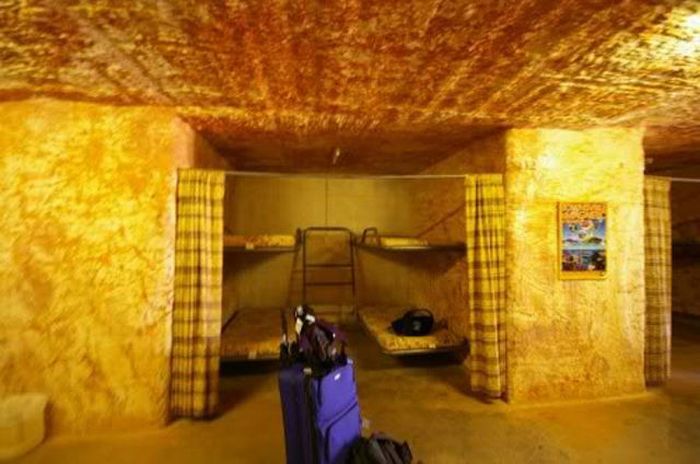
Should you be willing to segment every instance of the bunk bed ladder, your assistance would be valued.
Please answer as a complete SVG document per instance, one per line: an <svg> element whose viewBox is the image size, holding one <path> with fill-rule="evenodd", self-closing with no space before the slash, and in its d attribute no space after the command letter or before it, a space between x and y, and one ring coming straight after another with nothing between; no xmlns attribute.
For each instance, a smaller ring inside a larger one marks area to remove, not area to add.
<svg viewBox="0 0 700 464"><path fill-rule="evenodd" d="M309 303L307 288L318 286L350 286L352 291L353 308L356 292L353 239L352 231L344 227L309 227L303 230L303 255L302 272L302 298L304 303ZM349 261L335 262L310 263L308 259L308 236L315 233L342 233L347 235L347 241ZM322 269L324 268L348 269L350 275L348 279L344 279L329 281L310 281L308 271L312 269Z"/></svg>

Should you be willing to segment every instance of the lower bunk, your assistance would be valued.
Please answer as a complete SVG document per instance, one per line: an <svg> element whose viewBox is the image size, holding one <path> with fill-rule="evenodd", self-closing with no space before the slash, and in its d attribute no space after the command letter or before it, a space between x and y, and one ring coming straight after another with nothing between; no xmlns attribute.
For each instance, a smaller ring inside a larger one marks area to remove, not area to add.
<svg viewBox="0 0 700 464"><path fill-rule="evenodd" d="M357 312L358 318L366 331L379 345L382 352L388 355L396 356L434 353L441 352L456 352L465 351L467 347L466 339L452 332L445 323L436 323L431 333L423 336L406 336L396 334L392 328L392 321L402 317L407 308L403 306L368 306L359 308Z"/></svg>
<svg viewBox="0 0 700 464"><path fill-rule="evenodd" d="M226 361L269 361L278 359L282 332L282 313L287 320L288 333L293 333L294 325L291 311L283 311L277 308L244 308L236 310L223 327L221 338L221 360ZM394 356L425 354L443 352L464 352L468 346L465 338L451 331L445 323L436 322L431 333L424 336L405 336L396 334L391 327L391 322L402 316L406 310L406 306L367 306L357 309L357 316L365 330L378 344L383 353Z"/></svg>
<svg viewBox="0 0 700 464"><path fill-rule="evenodd" d="M282 334L282 320L283 314L287 321L288 332L294 330L291 311L282 311L277 307L275 308L244 308L236 310L222 328L220 357L224 361L267 361L279 359L279 353Z"/></svg>

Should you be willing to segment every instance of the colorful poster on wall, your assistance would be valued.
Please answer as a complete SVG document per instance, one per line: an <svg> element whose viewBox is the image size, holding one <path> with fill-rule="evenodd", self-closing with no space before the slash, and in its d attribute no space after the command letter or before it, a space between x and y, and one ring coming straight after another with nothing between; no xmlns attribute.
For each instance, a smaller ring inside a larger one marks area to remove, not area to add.
<svg viewBox="0 0 700 464"><path fill-rule="evenodd" d="M607 205L603 203L559 203L559 247L560 253L559 274L561 279L600 279L605 278L607 269Z"/></svg>

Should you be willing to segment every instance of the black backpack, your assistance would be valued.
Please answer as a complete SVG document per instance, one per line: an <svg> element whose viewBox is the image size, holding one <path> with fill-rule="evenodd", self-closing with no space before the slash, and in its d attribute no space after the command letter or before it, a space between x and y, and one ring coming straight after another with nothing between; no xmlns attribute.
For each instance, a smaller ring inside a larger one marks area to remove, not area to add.
<svg viewBox="0 0 700 464"><path fill-rule="evenodd" d="M410 309L400 318L392 322L392 328L398 335L411 336L422 336L430 333L434 324L434 318L431 312L426 309Z"/></svg>
<svg viewBox="0 0 700 464"><path fill-rule="evenodd" d="M413 457L410 448L406 442L401 443L381 433L373 433L370 438L361 437L352 446L348 462L350 464L411 464Z"/></svg>

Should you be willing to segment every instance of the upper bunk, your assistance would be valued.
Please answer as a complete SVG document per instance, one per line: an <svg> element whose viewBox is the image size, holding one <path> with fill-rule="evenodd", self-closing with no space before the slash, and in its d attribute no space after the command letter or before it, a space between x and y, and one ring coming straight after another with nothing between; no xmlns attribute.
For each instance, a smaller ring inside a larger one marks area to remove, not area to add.
<svg viewBox="0 0 700 464"><path fill-rule="evenodd" d="M392 235L382 235L376 227L369 227L364 230L361 236L356 238L355 242L355 246L361 248L403 252L426 251L454 251L461 252L465 251L466 247L464 242L450 241L437 241L416 237Z"/></svg>
<svg viewBox="0 0 700 464"><path fill-rule="evenodd" d="M276 234L246 235L224 234L223 240L224 251L243 252L292 252L297 250L301 244L301 230L297 229L295 234Z"/></svg>

